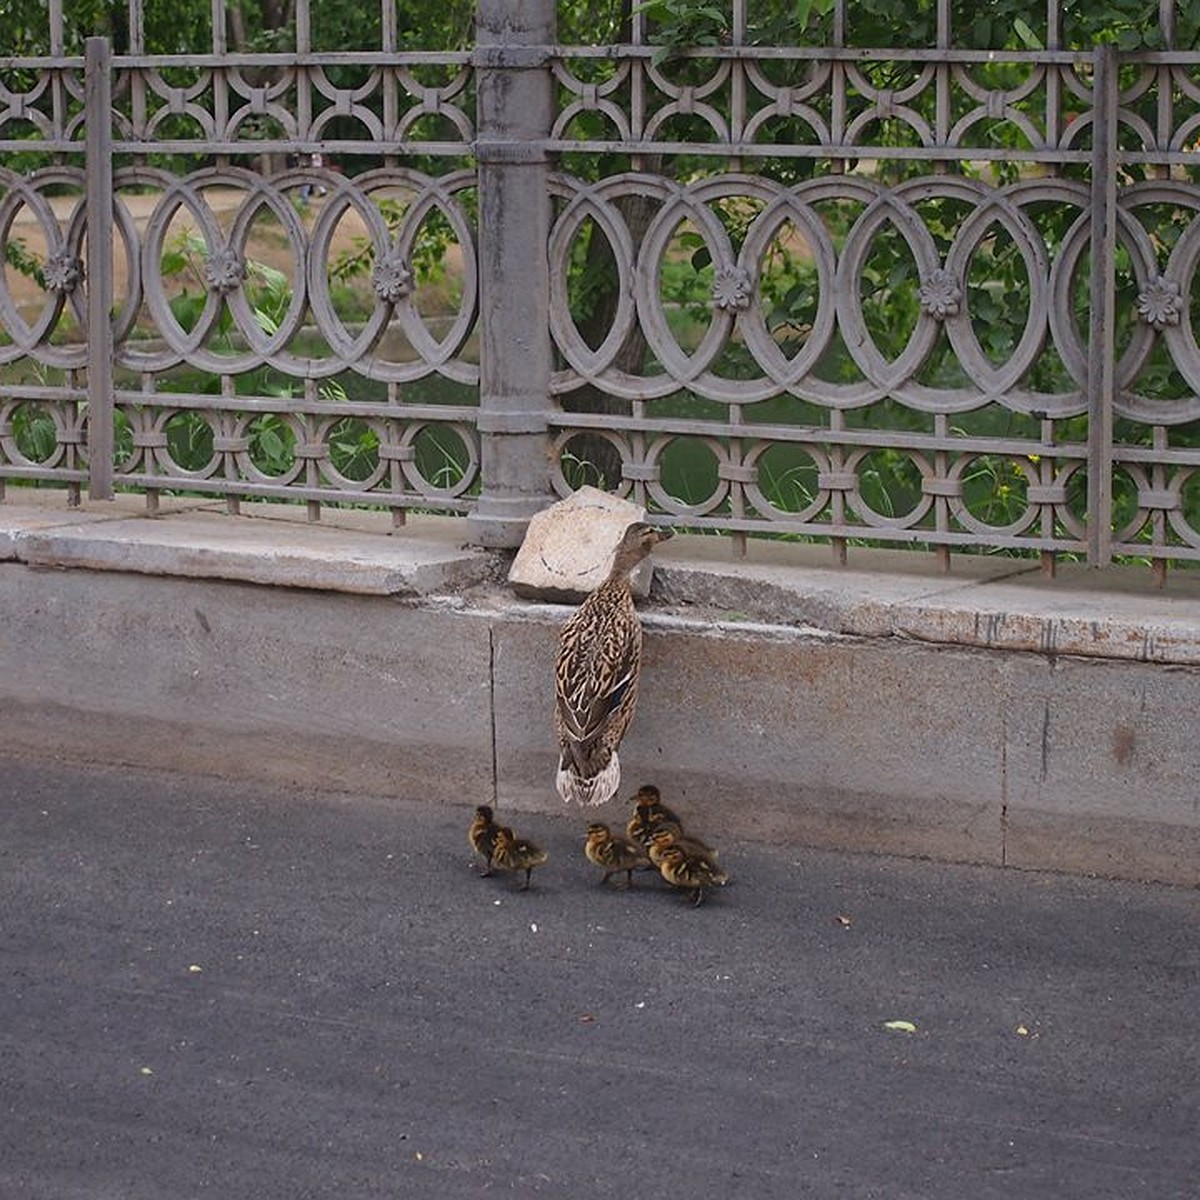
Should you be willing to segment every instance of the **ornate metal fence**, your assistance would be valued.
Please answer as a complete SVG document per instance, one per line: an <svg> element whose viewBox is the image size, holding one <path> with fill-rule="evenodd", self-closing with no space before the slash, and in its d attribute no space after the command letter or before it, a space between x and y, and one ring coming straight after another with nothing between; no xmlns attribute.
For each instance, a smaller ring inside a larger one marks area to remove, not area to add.
<svg viewBox="0 0 1200 1200"><path fill-rule="evenodd" d="M6 59L0 95L0 238L16 249L0 288L4 373L0 378L0 478L55 480L105 497L115 487L143 490L152 499L169 488L241 498L282 498L321 503L371 503L402 513L414 505L465 513L479 481L477 324L473 91L468 53L398 53L394 13L385 3L382 45L364 53L315 52L309 36L309 4L298 5L294 50L273 54L237 54L227 46L225 4L216 2L209 52L184 56L146 52L139 2L130 3L131 52L114 57L105 39L88 39L84 57L65 55L62 0L50 0L50 59ZM423 309L418 244L432 229L443 260L438 308ZM25 278L12 263L29 259Z"/></svg>
<svg viewBox="0 0 1200 1200"><path fill-rule="evenodd" d="M214 0L211 52L187 57L149 53L134 33L128 54L94 38L81 58L64 54L61 3L51 2L51 57L0 61L0 240L10 247L0 293L0 478L51 479L104 496L113 487L306 500L468 512L479 541L510 545L547 498L590 480L617 487L675 525L729 532L931 547L1074 555L1100 565L1126 555L1164 564L1200 560L1200 354L1193 315L1200 241L1193 147L1200 135L1200 53L1082 45L1051 2L1018 38L979 48L960 36L949 0L929 0L934 44L879 47L856 36L854 0L839 0L803 45L762 42L753 0L729 0L704 46L674 45L639 11L616 46L560 45L550 0L482 0L472 52L400 52L393 5L385 2L379 48L349 52L313 46L307 0L297 0L293 49L262 56L230 51L223 0ZM1165 45L1175 38L1175 5L1159 6Z"/></svg>

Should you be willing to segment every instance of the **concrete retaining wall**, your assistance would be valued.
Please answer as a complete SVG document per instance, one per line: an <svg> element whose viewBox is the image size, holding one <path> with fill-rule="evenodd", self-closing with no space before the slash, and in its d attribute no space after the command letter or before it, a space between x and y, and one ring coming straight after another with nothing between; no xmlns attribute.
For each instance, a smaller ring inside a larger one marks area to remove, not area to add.
<svg viewBox="0 0 1200 1200"><path fill-rule="evenodd" d="M819 566L707 562L711 547L673 543L658 567L657 597L645 610L646 650L640 710L622 751L626 796L637 783L654 781L716 837L778 838L797 843L1200 883L1200 656L1200 602L1188 578L1164 592L1105 590L1091 636L1081 585L988 561L964 576L838 572ZM225 518L192 505L154 522L120 511L0 508L0 751L121 762L463 804L495 801L508 810L555 811L551 673L557 629L569 609L520 601L494 582L495 558L457 547L458 523L431 523L391 537L366 527L353 533L389 560L385 583L358 554L354 587L335 592L337 535L276 519ZM319 542L323 560L308 585L303 554L268 582L238 575L263 569L243 541L248 527L276 547ZM1046 621L1059 628L1052 650L1002 646L1005 636L1044 638ZM408 555L421 561L420 580L400 565ZM1125 650L1099 653L1114 638ZM996 620L998 596L1010 617Z"/></svg>

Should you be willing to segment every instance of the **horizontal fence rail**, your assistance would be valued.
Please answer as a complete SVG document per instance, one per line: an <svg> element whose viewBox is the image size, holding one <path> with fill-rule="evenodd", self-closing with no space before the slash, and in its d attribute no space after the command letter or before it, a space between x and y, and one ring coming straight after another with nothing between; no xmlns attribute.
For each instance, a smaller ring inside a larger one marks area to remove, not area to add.
<svg viewBox="0 0 1200 1200"><path fill-rule="evenodd" d="M370 45L328 46L309 0L267 51L246 49L224 0L203 6L202 41L182 51L131 0L123 42L76 39L61 0L51 0L39 51L0 59L0 481L52 483L104 497L117 489L279 500L372 506L465 513L484 544L513 544L533 511L588 482L643 502L655 519L713 532L891 545L1012 552L1092 561L1200 562L1200 347L1192 314L1200 250L1200 52L1173 48L1180 13L1163 2L1157 47L1125 51L1079 40L1074 6L1030 3L1025 35L978 46L948 0L916 5L930 19L924 45L866 45L864 10L849 0L817 6L807 31L767 23L773 6L728 0L681 34L654 8L612 14L613 41L568 45L548 0L480 0L474 45L418 49L385 1Z"/></svg>

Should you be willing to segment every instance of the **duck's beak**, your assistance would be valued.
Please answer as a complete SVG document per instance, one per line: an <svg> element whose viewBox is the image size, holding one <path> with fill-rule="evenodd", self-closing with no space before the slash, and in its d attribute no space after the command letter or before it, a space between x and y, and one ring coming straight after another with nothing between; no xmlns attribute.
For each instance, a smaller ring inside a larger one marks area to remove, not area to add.
<svg viewBox="0 0 1200 1200"><path fill-rule="evenodd" d="M674 530L669 527L656 527L654 531L656 536L656 541L661 542L669 540L675 535Z"/></svg>

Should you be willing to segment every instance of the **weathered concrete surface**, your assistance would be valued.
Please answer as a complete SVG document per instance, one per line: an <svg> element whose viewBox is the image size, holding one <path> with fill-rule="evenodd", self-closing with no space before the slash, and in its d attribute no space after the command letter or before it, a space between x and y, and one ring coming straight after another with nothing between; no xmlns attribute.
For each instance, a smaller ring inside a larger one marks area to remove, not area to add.
<svg viewBox="0 0 1200 1200"><path fill-rule="evenodd" d="M973 721L971 707L993 709L994 681L914 646L883 646L779 628L714 630L703 622L647 616L641 696L634 723L621 748L625 797L642 782L656 782L708 825L733 822L742 835L826 846L852 846L983 862L1002 862L999 722ZM495 654L499 802L518 809L529 797L553 796L553 777L544 739L551 712L553 648L564 610L545 609L539 615L509 609L496 617ZM903 694L918 674L920 699ZM908 719L878 719L881 713L908 711ZM978 780L981 786L964 789L963 780Z"/></svg>
<svg viewBox="0 0 1200 1200"><path fill-rule="evenodd" d="M664 547L653 602L644 606L645 662L639 712L623 746L624 794L652 780L708 823L751 838L1200 883L1200 744L1194 719L1200 687L1200 590L1194 577L1175 580L1162 592L1069 575L1050 581L1018 564L981 560L946 578L908 556L890 573L781 563L772 547L740 563L712 559L712 539L677 539ZM524 602L494 583L461 590L458 581L498 575L495 557L455 547L456 521L388 533L351 524L347 539L281 516L249 521L186 508L157 520L60 512L53 519L5 504L0 511L10 557L0 564L0 749L28 747L83 761L117 761L456 801L496 800L517 811L561 811L553 786L552 667L558 630L570 607ZM274 536L305 549L287 565L292 587L244 582L256 551ZM200 550L208 578L189 578ZM49 569L102 562L106 569Z"/></svg>
<svg viewBox="0 0 1200 1200"><path fill-rule="evenodd" d="M191 502L162 509L154 520L131 511L130 496L116 509L93 502L75 517L74 510L55 513L44 507L0 515L0 560L16 558L31 565L78 568L203 579L213 578L317 590L386 595L449 594L481 583L495 570L490 556L462 545L464 531L459 520L417 515L393 534L380 514L338 513L320 523L298 523L292 511L265 504L247 506L234 518L213 505Z"/></svg>
<svg viewBox="0 0 1200 1200"><path fill-rule="evenodd" d="M858 552L847 568L832 566L827 547L751 543L746 558L731 560L729 544L718 538L677 538L657 549L656 599L671 606L711 608L735 621L750 616L783 624L813 625L829 631L869 637L901 637L966 647L1200 665L1200 572L1176 572L1162 589L1151 585L1145 571L1116 569L1100 573L1077 564L1062 565L1051 580L1029 561L984 557L955 559L952 574L941 574L930 557L904 552Z"/></svg>
<svg viewBox="0 0 1200 1200"><path fill-rule="evenodd" d="M1139 663L1060 657L1050 661L1032 654L1007 659L1008 682L1006 772L1006 862L1019 866L1043 866L1134 878L1150 876L1200 884L1200 672L1195 668L1150 669Z"/></svg>
<svg viewBox="0 0 1200 1200"><path fill-rule="evenodd" d="M488 627L379 598L110 572L52 571L0 563L0 743L9 748L32 747L66 757L113 761L387 793L402 779L407 790L440 800L490 793L492 773Z"/></svg>

